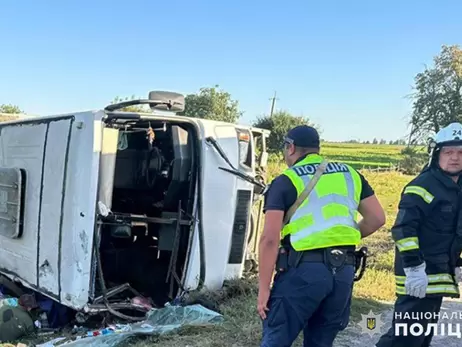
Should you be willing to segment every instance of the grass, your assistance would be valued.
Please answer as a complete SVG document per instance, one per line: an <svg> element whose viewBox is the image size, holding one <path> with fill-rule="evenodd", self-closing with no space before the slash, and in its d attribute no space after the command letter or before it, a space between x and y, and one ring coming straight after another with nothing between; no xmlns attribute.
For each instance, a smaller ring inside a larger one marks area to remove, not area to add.
<svg viewBox="0 0 462 347"><path fill-rule="evenodd" d="M321 154L330 160L344 162L358 169L364 169L387 168L397 166L404 157L402 152L405 147L400 145L360 144L348 144L334 143L322 143ZM281 161L281 156L273 154L269 157L275 162Z"/></svg>
<svg viewBox="0 0 462 347"><path fill-rule="evenodd" d="M349 164L356 168L379 168L395 166L402 160L404 156L401 152L405 146L385 145L373 145L347 144L327 143L322 146L321 154L330 160L339 161Z"/></svg>
<svg viewBox="0 0 462 347"><path fill-rule="evenodd" d="M394 250L393 243L389 232L395 217L400 193L403 187L413 177L404 175L397 171L381 172L362 170L363 174L372 186L386 211L387 219L385 226L369 237L363 240L362 244L368 247L370 255L367 269L362 279L355 284L350 319L351 323L361 320L361 314L366 314L371 309L376 312L387 307L386 302L394 301L394 277L393 272ZM259 346L261 335L261 323L256 313L256 304L257 286L255 281L236 281L230 285L242 288L236 292L242 293L230 299L219 301L218 306L220 311L225 317L224 322L221 326L185 329L172 335L159 338L137 339L134 346L138 347L159 346L171 347L190 346L216 347L221 346L239 347L244 346ZM385 167L397 164L402 157L401 153L402 147L385 145L344 145L332 144L324 147L324 155L329 159L356 163L379 164L375 167ZM280 173L284 168L283 164L272 162L267 169L270 180ZM294 346L301 346L301 336Z"/></svg>

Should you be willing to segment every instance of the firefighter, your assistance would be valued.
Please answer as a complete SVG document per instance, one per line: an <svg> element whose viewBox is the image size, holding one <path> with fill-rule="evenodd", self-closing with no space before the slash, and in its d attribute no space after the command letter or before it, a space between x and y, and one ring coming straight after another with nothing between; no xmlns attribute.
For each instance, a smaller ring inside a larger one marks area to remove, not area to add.
<svg viewBox="0 0 462 347"><path fill-rule="evenodd" d="M377 347L397 347L401 346L418 347L428 347L435 332L434 327L438 320L443 297L459 297L459 273L462 233L462 226L458 221L458 213L461 207L461 189L459 178L462 171L462 124L453 123L437 132L430 154L429 163L419 175L406 185L402 193L398 212L395 223L391 230L392 236L395 243L395 274L397 299L395 303L392 327L378 340ZM409 329L415 323L422 325L423 333L417 333L421 328ZM401 328L402 323L405 327Z"/></svg>
<svg viewBox="0 0 462 347"><path fill-rule="evenodd" d="M284 217L297 200L309 180L313 178L317 168L323 160L320 154L320 139L316 130L308 126L298 126L289 131L284 141L284 158L289 168L273 180L265 196L265 221L259 249L259 287L257 310L263 321L262 347L290 347L302 330L304 335L304 345L312 347L331 346L337 334L347 326L349 319L351 298L355 272L355 247L361 239L375 232L385 223L385 214L369 183L359 172L344 163L329 163L311 193L299 206L288 222L284 225ZM357 211L364 217L360 222L356 221ZM277 269L272 288L271 282L275 268Z"/></svg>

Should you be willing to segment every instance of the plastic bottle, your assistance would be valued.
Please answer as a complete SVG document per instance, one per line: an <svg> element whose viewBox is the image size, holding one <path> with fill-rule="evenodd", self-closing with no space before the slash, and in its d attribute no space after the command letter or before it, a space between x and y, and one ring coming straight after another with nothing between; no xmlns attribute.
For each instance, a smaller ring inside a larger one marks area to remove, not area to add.
<svg viewBox="0 0 462 347"><path fill-rule="evenodd" d="M4 306L17 307L18 307L18 299L16 298L5 298L0 300L0 307Z"/></svg>

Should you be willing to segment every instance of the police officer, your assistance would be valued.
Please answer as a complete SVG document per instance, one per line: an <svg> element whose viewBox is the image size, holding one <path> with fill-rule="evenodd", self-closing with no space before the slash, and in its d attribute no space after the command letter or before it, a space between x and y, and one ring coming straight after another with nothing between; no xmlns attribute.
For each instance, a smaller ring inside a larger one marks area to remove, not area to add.
<svg viewBox="0 0 462 347"><path fill-rule="evenodd" d="M297 199L323 159L319 154L320 142L318 132L310 126L298 126L289 131L284 141L284 159L289 168L273 180L265 198L265 222L259 250L259 290L257 308L263 322L262 347L281 347L290 346L302 330L304 334L304 346L317 347L331 346L338 332L344 329L348 324L355 269L353 252L361 239L375 232L385 223L385 214L371 187L363 176L348 165L341 163L329 163L310 195L297 209L287 224L283 223L284 216ZM277 271L272 288L270 287L275 267L284 271ZM357 211L364 217L360 222L356 222Z"/></svg>
<svg viewBox="0 0 462 347"><path fill-rule="evenodd" d="M439 131L436 135L434 146L430 153L429 165L415 178L405 186L403 190L395 223L391 230L395 246L395 274L397 299L395 304L392 328L377 342L377 347L398 347L402 346L417 347L429 347L434 333L434 327L428 325L437 323L443 297L459 297L458 283L461 279L455 277L460 261L462 226L458 221L458 216L461 206L461 187L459 183L459 177L462 172L462 124L453 123ZM422 324L423 332L419 334L418 329L410 331L413 323ZM407 334L397 324L404 324Z"/></svg>

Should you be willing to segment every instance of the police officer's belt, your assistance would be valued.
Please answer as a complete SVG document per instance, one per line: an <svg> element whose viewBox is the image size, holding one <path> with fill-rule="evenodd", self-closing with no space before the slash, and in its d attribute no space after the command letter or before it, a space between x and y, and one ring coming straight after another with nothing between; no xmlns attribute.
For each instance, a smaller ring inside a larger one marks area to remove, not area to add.
<svg viewBox="0 0 462 347"><path fill-rule="evenodd" d="M329 249L323 250L307 251L301 252L300 258L300 262L325 262L329 256L334 258L342 256L343 253L347 253L344 256L346 257L345 264L351 265L355 264L355 256L353 251L348 251L332 248L329 255ZM338 252L343 252L341 253L336 253Z"/></svg>
<svg viewBox="0 0 462 347"><path fill-rule="evenodd" d="M289 251L289 266L293 266L297 267L299 263L306 262L319 262L328 264L332 266L338 267L344 265L356 265L357 260L355 256L354 247L330 247L326 248L304 251L298 252L293 250Z"/></svg>

